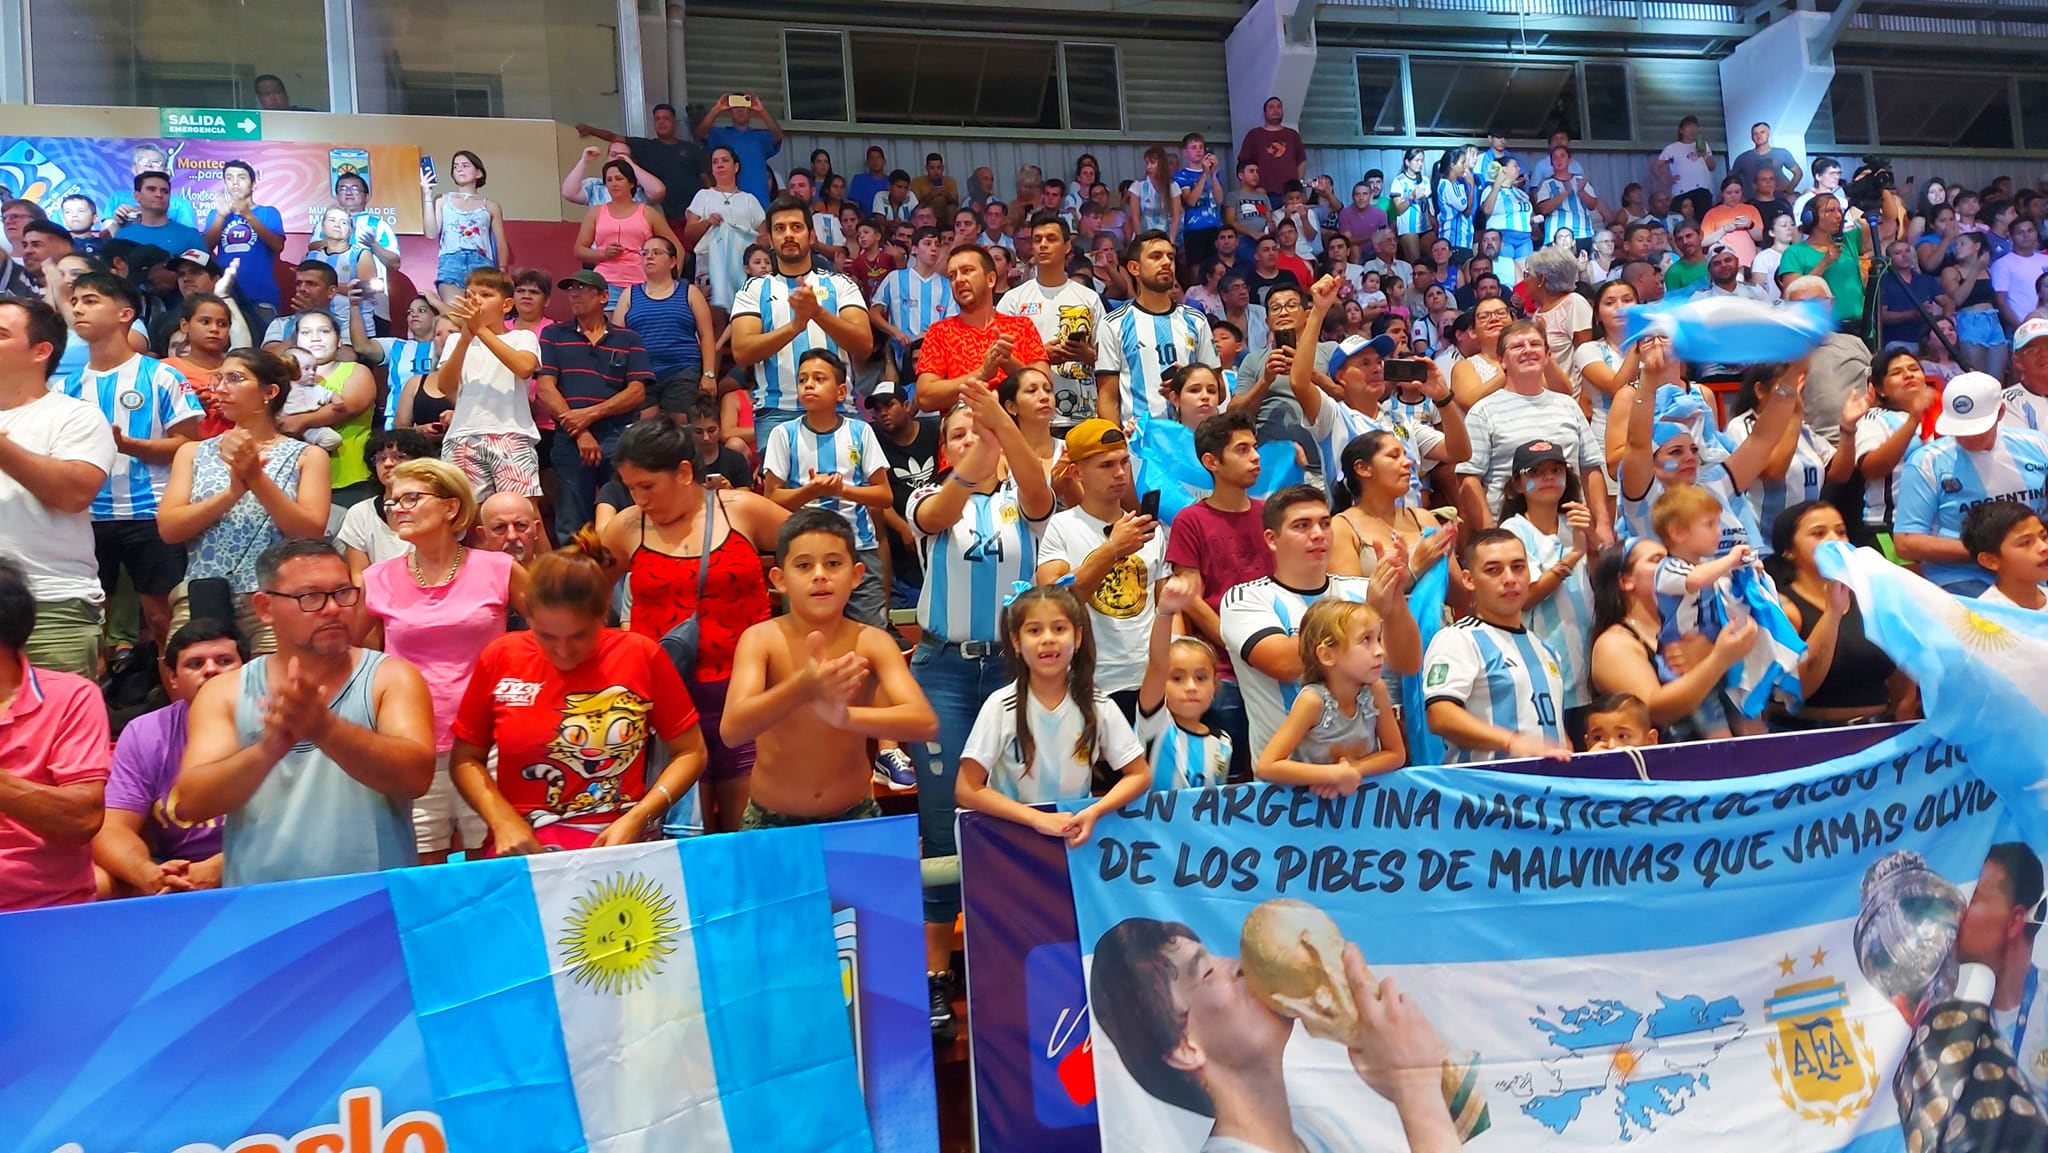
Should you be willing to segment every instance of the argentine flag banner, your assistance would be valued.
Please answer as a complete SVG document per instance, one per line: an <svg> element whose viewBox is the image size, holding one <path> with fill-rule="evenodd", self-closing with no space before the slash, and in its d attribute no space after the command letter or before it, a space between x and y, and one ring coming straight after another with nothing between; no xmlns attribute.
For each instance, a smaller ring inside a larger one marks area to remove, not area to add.
<svg viewBox="0 0 2048 1153"><path fill-rule="evenodd" d="M1920 687L1929 719L1861 753L1786 772L1708 782L1604 781L1518 774L1516 765L1404 768L1336 799L1266 784L1154 794L1103 820L1069 857L1088 989L1103 1147L1109 1153L1358 1153L1404 1147L1416 1124L1444 1125L1468 1150L1752 1150L1875 1153L2048 1148L2048 947L2041 946L2048 792L2048 615L1957 599L1877 555L1831 544L1820 554L1823 572L1854 590L1867 632Z"/></svg>
<svg viewBox="0 0 2048 1153"><path fill-rule="evenodd" d="M39 1153L715 1153L782 1149L845 1153L877 1149L854 1038L862 1025L852 936L865 911L834 908L830 832L807 828L545 854L0 916L0 949L15 961L15 979L0 997L0 1152ZM846 848L876 854L883 821ZM908 866L914 905L914 836L904 824Z"/></svg>

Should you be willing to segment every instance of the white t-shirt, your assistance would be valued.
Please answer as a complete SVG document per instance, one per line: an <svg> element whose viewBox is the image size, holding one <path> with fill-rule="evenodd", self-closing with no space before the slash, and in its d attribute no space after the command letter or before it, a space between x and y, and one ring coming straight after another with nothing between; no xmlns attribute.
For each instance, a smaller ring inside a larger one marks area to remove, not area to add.
<svg viewBox="0 0 2048 1153"><path fill-rule="evenodd" d="M706 229L695 245L694 251L699 259L699 274L708 281L711 304L730 309L735 294L744 281L744 252L749 245L755 243L759 228L765 222L765 213L759 201L745 190L726 193L713 188L698 190L686 209L701 220L717 214L722 222Z"/></svg>
<svg viewBox="0 0 2048 1153"><path fill-rule="evenodd" d="M1045 289L1034 279L1005 292L997 306L998 313L1030 318L1043 341L1051 343L1063 335L1085 336L1092 344L1105 315L1101 297L1095 290L1070 278L1055 289ZM1076 361L1052 366L1055 389L1054 427L1068 427L1094 416L1096 387L1094 366Z"/></svg>
<svg viewBox="0 0 2048 1153"><path fill-rule="evenodd" d="M1154 583L1172 574L1164 558L1169 530L1162 523L1149 542L1111 567L1088 604L1096 648L1095 685L1106 693L1138 688L1143 679L1155 613L1151 596ZM1077 507L1055 513L1049 520L1042 537L1038 562L1061 561L1077 571L1090 553L1106 542L1108 524Z"/></svg>
<svg viewBox="0 0 2048 1153"><path fill-rule="evenodd" d="M1710 187L1712 175L1704 158L1695 154L1695 150L1699 145L1674 140L1660 151L1659 156L1669 167L1673 178L1671 190L1674 197L1696 190Z"/></svg>
<svg viewBox="0 0 2048 1153"><path fill-rule="evenodd" d="M2023 257L2014 252L2010 252L1994 261L1990 268L1993 291L2004 295L2012 312L2023 318L2040 304L2035 287L2039 278L2048 271L2048 252L2038 251L2032 255Z"/></svg>
<svg viewBox="0 0 2048 1153"><path fill-rule="evenodd" d="M90 512L65 513L50 509L12 476L0 470L0 553L21 564L32 596L40 602L82 598L98 605L103 599ZM117 455L111 425L95 405L53 391L17 408L0 410L0 431L23 450L65 461L81 461L110 473Z"/></svg>
<svg viewBox="0 0 2048 1153"><path fill-rule="evenodd" d="M2018 605L2008 597L1994 584L1978 595L1977 600L2019 608L2028 607ZM2048 586L2040 586L2044 592L2048 594Z"/></svg>
<svg viewBox="0 0 2048 1153"><path fill-rule="evenodd" d="M370 563L374 564L406 555L412 550L378 512L378 500L364 500L349 508L335 537L338 543L354 548L366 554Z"/></svg>
<svg viewBox="0 0 2048 1153"><path fill-rule="evenodd" d="M1248 718L1249 749L1262 750L1281 725L1301 688L1299 681L1280 682L1255 668L1248 655L1261 641L1274 636L1294 637L1309 606L1326 597L1362 603L1367 599L1369 579L1331 575L1320 589L1298 590L1282 585L1270 577L1239 584L1226 592L1219 607L1221 633L1238 680Z"/></svg>
<svg viewBox="0 0 2048 1153"><path fill-rule="evenodd" d="M1056 709L1046 710L1033 696L1025 702L1034 740L1034 756L1028 774L1021 761L1016 722L1016 695L1020 688L1014 681L983 702L960 758L974 761L988 771L991 788L1012 800L1032 804L1087 797L1091 791L1093 761L1076 754L1084 726L1084 715L1071 696L1064 697ZM1120 711L1103 691L1098 690L1093 703L1096 716L1096 743L1094 760L1102 760L1118 771L1144 755L1143 747Z"/></svg>
<svg viewBox="0 0 2048 1153"><path fill-rule="evenodd" d="M1759 251L1751 263L1750 271L1756 287L1760 288L1773 303L1782 299L1782 289L1778 283L1778 273L1783 253L1775 248L1764 248Z"/></svg>
<svg viewBox="0 0 2048 1153"><path fill-rule="evenodd" d="M525 379L516 377L480 339L472 339L464 357L460 384L445 436L451 438L497 433L515 433L538 441L539 436ZM525 330L511 330L498 335L510 348L540 357L538 334ZM445 338L440 355L444 363L460 337L452 334Z"/></svg>
<svg viewBox="0 0 2048 1153"><path fill-rule="evenodd" d="M1592 307L1582 294L1570 291L1549 309L1537 313L1535 318L1543 324L1551 357L1560 368L1568 368L1572 360L1573 349L1572 338L1575 333L1590 330L1594 320Z"/></svg>

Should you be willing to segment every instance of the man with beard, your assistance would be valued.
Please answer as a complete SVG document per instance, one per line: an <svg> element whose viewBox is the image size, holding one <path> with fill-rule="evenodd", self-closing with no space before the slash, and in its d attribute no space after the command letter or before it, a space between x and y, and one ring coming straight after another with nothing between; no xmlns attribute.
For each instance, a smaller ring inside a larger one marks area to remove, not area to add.
<svg viewBox="0 0 2048 1153"><path fill-rule="evenodd" d="M180 821L195 822L225 815L223 887L412 866L417 860L410 806L431 784L435 759L432 708L425 681L412 664L350 644L363 590L350 582L347 564L328 541L300 539L273 545L258 558L255 612L275 633L277 650L202 686L189 708L187 753L169 804Z"/></svg>
<svg viewBox="0 0 2048 1153"><path fill-rule="evenodd" d="M1054 434L1061 435L1073 425L1094 416L1093 370L1099 355L1095 336L1105 316L1101 297L1093 289L1069 278L1067 269L1072 256L1071 233L1065 220L1055 214L1039 213L1032 222L1034 278L1003 294L997 312L1030 319L1042 340L1054 375L1055 399Z"/></svg>
<svg viewBox="0 0 2048 1153"><path fill-rule="evenodd" d="M1176 286L1176 250L1165 231L1149 230L1136 236L1124 252L1124 267L1136 287L1135 299L1106 316L1098 340L1096 413L1100 417L1118 425L1137 419L1138 406L1144 404L1152 417L1166 417L1169 403L1159 389L1166 371L1194 362L1221 370L1207 318L1197 309L1175 303L1172 294Z"/></svg>
<svg viewBox="0 0 2048 1153"><path fill-rule="evenodd" d="M530 497L508 492L495 492L479 506L478 524L474 536L474 546L510 555L521 564L528 564L546 550L542 521Z"/></svg>
<svg viewBox="0 0 2048 1153"><path fill-rule="evenodd" d="M965 382L978 378L992 388L1010 375L1031 367L1050 376L1045 346L1032 320L996 311L996 264L987 248L970 246L957 249L947 258L946 273L959 313L930 326L917 359L918 375L914 393L921 410L943 414L954 406Z"/></svg>
<svg viewBox="0 0 2048 1153"><path fill-rule="evenodd" d="M731 314L732 352L739 366L755 366L756 444L765 444L777 426L803 417L797 402L797 367L802 354L813 349L829 350L850 366L858 366L874 352L874 332L861 290L849 276L813 268L811 210L805 203L787 195L771 203L766 214L777 274L752 279L736 294Z"/></svg>

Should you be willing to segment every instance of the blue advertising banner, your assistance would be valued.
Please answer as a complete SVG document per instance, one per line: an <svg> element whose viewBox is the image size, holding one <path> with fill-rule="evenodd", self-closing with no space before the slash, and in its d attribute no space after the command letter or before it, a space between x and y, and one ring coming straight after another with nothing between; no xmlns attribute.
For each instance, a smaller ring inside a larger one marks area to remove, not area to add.
<svg viewBox="0 0 2048 1153"><path fill-rule="evenodd" d="M1904 1149L1900 1114L1889 1088L1931 976L1905 977L1907 947L1954 928L1979 877L2012 890L2010 852L2025 856L2038 899L2040 864L1961 750L1918 728L1872 749L1805 769L1723 783L1553 781L1471 769L1409 768L1330 801L1272 785L1155 794L1099 824L1070 860L1091 1008L1104 1150L1276 1152L1293 1146L1331 1153L1402 1147L1402 1121L1373 1074L1387 1043L1368 1013L1389 977L1433 1028L1442 1102L1470 1149L1599 1148L1654 1141L1656 1149Z"/></svg>
<svg viewBox="0 0 2048 1153"><path fill-rule="evenodd" d="M0 1148L15 1153L265 1153L328 1148L362 1153L773 1148L936 1151L936 1118L923 990L914 820L898 820L539 855L0 916L0 946L21 962L20 979L0 995Z"/></svg>

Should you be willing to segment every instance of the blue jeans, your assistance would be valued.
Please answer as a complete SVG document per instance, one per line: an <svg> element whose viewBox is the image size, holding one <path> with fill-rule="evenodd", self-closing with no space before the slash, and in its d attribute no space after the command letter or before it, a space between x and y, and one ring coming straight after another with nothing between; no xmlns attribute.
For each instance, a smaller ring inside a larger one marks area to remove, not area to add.
<svg viewBox="0 0 2048 1153"><path fill-rule="evenodd" d="M583 463L574 437L559 433L553 438L550 457L557 476L555 531L558 545L567 545L577 530L591 523L594 517L596 491L611 479L613 471L611 461L625 426L619 425L608 430L599 427L592 430L599 442L602 455L598 466L588 466Z"/></svg>
<svg viewBox="0 0 2048 1153"><path fill-rule="evenodd" d="M1233 744L1229 777L1232 782L1251 779L1252 756L1249 742L1248 721L1239 684L1235 679L1218 679L1211 705L1202 718L1203 724L1228 734Z"/></svg>
<svg viewBox="0 0 2048 1153"><path fill-rule="evenodd" d="M918 795L922 855L927 858L951 856L957 852L955 786L960 755L984 701L1013 680L1001 654L977 658L964 657L957 649L928 638L920 641L911 658L912 672L939 719L936 759L928 761L928 772L919 780ZM925 921L930 924L951 924L961 908L958 885L925 889Z"/></svg>
<svg viewBox="0 0 2048 1153"><path fill-rule="evenodd" d="M769 438L775 429L786 423L802 419L804 415L803 410L762 408L755 410L754 423L755 444L757 453L764 453Z"/></svg>

